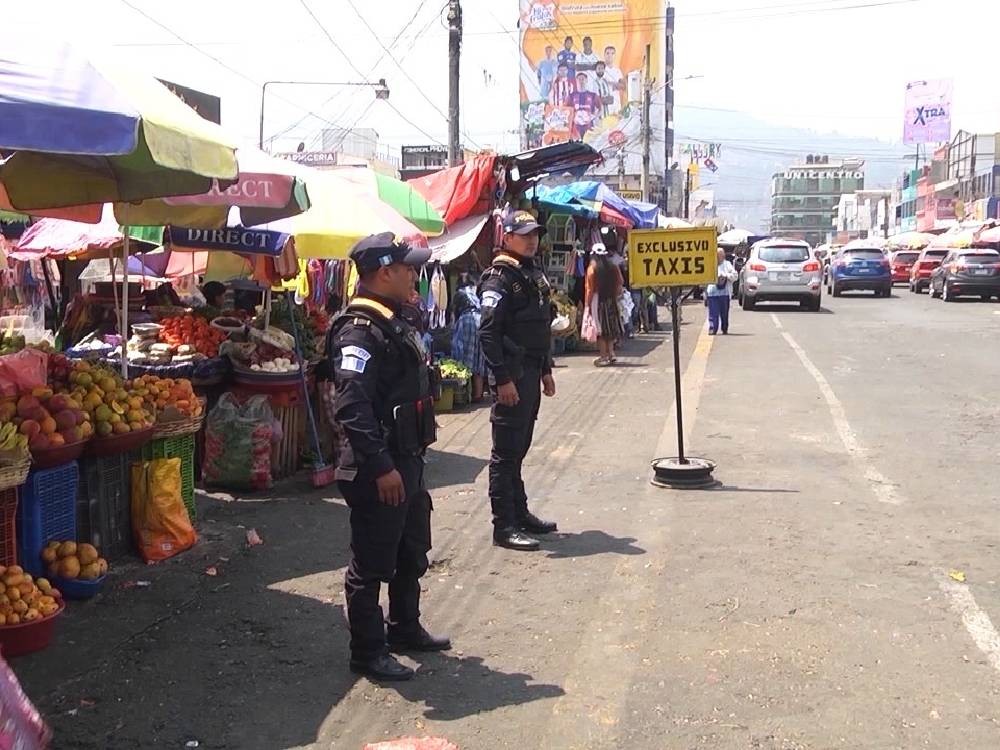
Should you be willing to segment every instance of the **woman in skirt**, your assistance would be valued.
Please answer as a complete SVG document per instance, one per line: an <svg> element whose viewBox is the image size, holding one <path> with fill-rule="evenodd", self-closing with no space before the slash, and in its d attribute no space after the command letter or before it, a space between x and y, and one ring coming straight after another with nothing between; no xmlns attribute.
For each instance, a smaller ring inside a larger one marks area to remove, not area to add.
<svg viewBox="0 0 1000 750"><path fill-rule="evenodd" d="M475 286L467 276L463 275L460 287L456 295L454 305L454 318L452 341L452 358L468 367L472 373L472 402L477 403L482 400L484 393L484 384L486 372L486 364L479 338L480 310L480 301L477 295Z"/></svg>
<svg viewBox="0 0 1000 750"><path fill-rule="evenodd" d="M623 279L620 271L609 258L607 248L601 243L595 243L592 249L590 263L587 270L586 278L585 301L588 309L594 311L596 302L596 320L598 331L599 357L594 361L595 366L602 367L614 364L617 360L615 353L615 345L623 337L623 327L619 307L619 299L623 290Z"/></svg>

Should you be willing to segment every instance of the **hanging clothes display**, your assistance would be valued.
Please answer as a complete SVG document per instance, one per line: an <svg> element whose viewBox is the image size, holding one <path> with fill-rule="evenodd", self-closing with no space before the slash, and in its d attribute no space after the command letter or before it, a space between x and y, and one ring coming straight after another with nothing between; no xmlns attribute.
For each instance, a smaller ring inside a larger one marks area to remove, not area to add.
<svg viewBox="0 0 1000 750"><path fill-rule="evenodd" d="M442 328L447 326L448 295L447 280L439 264L433 272L430 282L431 291L433 296L433 306L428 306L430 317L430 328Z"/></svg>

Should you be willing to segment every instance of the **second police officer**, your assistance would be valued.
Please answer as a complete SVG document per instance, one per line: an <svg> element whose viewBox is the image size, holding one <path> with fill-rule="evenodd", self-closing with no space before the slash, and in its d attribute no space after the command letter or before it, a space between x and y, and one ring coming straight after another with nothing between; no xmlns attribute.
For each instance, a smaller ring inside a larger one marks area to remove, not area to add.
<svg viewBox="0 0 1000 750"><path fill-rule="evenodd" d="M431 500L424 483L424 451L435 439L435 421L426 352L417 333L401 314L414 288L417 267L427 262L431 253L397 241L390 232L362 239L350 253L360 276L358 294L331 326L327 349L334 375L335 389L331 419L337 438L336 479L350 508L351 558L344 581L350 633L351 670L379 680L407 680L415 673L388 653L394 651L437 651L451 648L448 639L431 636L420 623L420 578L426 573L431 542ZM381 583L388 583L389 603L388 629L379 602Z"/></svg>
<svg viewBox="0 0 1000 750"><path fill-rule="evenodd" d="M496 546L527 551L539 549L539 541L530 534L544 534L556 531L556 524L539 518L529 511L527 495L522 475L523 462L531 445L542 394L555 396L555 384L552 376L550 286L536 258L540 237L546 231L530 212L508 208L502 214L503 239L491 266L483 275L480 283L481 311L480 340L489 371L489 382L494 398L491 414L492 430L492 449L489 468L489 493L493 518L493 541Z"/></svg>

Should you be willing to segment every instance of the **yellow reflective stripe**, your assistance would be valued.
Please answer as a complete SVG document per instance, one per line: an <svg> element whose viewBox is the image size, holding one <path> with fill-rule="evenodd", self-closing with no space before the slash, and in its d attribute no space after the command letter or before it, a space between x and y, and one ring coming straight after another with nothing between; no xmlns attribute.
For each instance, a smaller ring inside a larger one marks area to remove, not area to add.
<svg viewBox="0 0 1000 750"><path fill-rule="evenodd" d="M394 318L394 312L386 306L372 299L360 297L355 297L350 303L349 307L358 306L367 308L375 312L384 318L390 320Z"/></svg>
<svg viewBox="0 0 1000 750"><path fill-rule="evenodd" d="M504 254L498 254L494 259L494 263L500 262L498 263L510 264L520 268L521 263L518 259L512 256Z"/></svg>

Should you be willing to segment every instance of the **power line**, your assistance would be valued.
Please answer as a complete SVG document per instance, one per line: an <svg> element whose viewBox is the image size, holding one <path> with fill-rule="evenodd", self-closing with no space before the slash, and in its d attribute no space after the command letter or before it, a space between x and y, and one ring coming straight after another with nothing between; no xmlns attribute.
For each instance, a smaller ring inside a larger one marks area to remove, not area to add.
<svg viewBox="0 0 1000 750"><path fill-rule="evenodd" d="M185 46L189 47L203 56L211 60L221 67L227 70L241 79L250 83L256 88L260 88L261 83L184 38L178 33L128 0L120 0L123 4L175 38ZM298 103L281 96L274 95L288 104L302 110L334 127L339 127L338 123L328 120Z"/></svg>
<svg viewBox="0 0 1000 750"><path fill-rule="evenodd" d="M447 123L449 118L423 90L400 63L391 52L381 41L372 27L358 9L353 0L346 0L361 22L376 40L385 52L408 81L412 84L414 88ZM464 130L462 134L475 146L480 149L483 147L477 143Z"/></svg>
<svg viewBox="0 0 1000 750"><path fill-rule="evenodd" d="M312 18L333 46L347 62L350 67L366 82L369 82L368 77L365 73L361 71L353 61L340 46L315 14L311 9L305 0L298 0L302 6ZM391 109L405 122L438 145L444 145L441 141L429 134L406 117L388 98L386 102Z"/></svg>
<svg viewBox="0 0 1000 750"><path fill-rule="evenodd" d="M421 0L412 17L400 29L390 42L390 47L399 41L405 32L414 22L426 4L427 0ZM310 115L306 115L271 136L271 139L280 137L300 126ZM438 14L432 17L429 21L415 36L413 41L407 51L407 55L414 47L416 41L433 22ZM338 90L320 105L320 109L324 109L343 94L343 90ZM383 52L379 58L372 66L368 75L372 75L385 58L388 51L383 47ZM361 119L357 118L352 125L351 130ZM370 110L370 106L364 109L365 114Z"/></svg>

